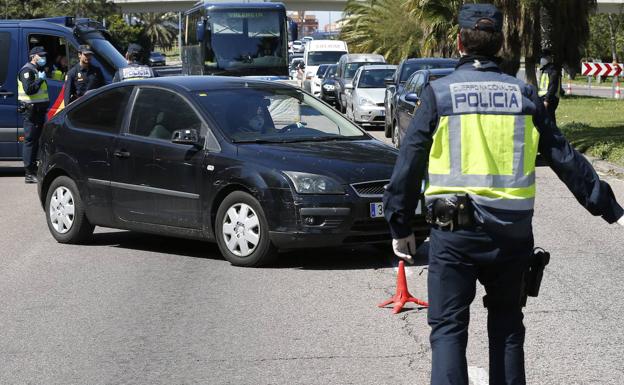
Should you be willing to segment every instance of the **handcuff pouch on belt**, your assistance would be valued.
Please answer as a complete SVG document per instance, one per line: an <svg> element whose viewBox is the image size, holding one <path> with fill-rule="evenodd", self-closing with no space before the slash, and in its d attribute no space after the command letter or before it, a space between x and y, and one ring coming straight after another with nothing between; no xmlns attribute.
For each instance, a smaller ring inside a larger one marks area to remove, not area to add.
<svg viewBox="0 0 624 385"><path fill-rule="evenodd" d="M446 198L439 198L428 204L427 207L426 219L428 223L435 225L442 229L448 229L451 231L473 225L473 210L470 199L467 195L458 195Z"/></svg>

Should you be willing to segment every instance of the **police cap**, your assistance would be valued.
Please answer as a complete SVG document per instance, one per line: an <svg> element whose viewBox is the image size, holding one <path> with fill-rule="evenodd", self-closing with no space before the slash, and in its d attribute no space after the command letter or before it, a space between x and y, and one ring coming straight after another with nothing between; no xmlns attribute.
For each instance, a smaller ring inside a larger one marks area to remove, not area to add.
<svg viewBox="0 0 624 385"><path fill-rule="evenodd" d="M459 24L460 28L469 29L476 29L485 31L496 32L502 31L502 14L494 4L464 4L460 10L459 17Z"/></svg>
<svg viewBox="0 0 624 385"><path fill-rule="evenodd" d="M90 45L84 44L86 45L80 45L78 51L83 54L93 54L93 52L91 49Z"/></svg>
<svg viewBox="0 0 624 385"><path fill-rule="evenodd" d="M45 56L46 54L46 53L45 49L41 46L35 46L30 50L29 55L32 56L37 55L41 56Z"/></svg>

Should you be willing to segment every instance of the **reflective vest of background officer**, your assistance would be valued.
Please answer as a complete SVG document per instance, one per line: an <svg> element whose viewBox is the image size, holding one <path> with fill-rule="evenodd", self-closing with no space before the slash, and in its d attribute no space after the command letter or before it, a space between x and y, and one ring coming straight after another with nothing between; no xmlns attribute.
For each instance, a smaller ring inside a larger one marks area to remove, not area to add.
<svg viewBox="0 0 624 385"><path fill-rule="evenodd" d="M25 183L36 183L36 163L39 139L43 125L45 121L45 115L49 102L48 87L44 68L46 64L46 53L43 47L37 46L30 50L29 55L31 61L23 66L18 74L18 99L23 117L24 134L23 159L25 170Z"/></svg>
<svg viewBox="0 0 624 385"><path fill-rule="evenodd" d="M501 72L494 59L502 44L502 13L491 4L466 4L460 9L458 47L462 56L454 72L425 86L421 94L421 101L407 130L391 180L384 195L385 214L393 236L393 250L398 257L411 261L415 250L415 239L410 224L421 196L420 186L428 164L428 180L424 193L432 224L430 236L428 288L430 337L432 356L431 385L468 385L466 353L470 307L475 295L477 279L485 286L484 303L488 309L489 377L490 384L525 384L523 343L525 334L522 309L523 274L533 253L532 221L535 193L535 162L538 149L548 164L592 214L601 215L609 223L624 223L622 207L617 203L609 185L601 180L586 159L572 148L547 115L534 87Z"/></svg>
<svg viewBox="0 0 624 385"><path fill-rule="evenodd" d="M558 106L561 93L561 69L553 63L553 58L551 52L548 50L543 50L540 61L541 69L540 68L541 73L539 83L538 95L542 101L551 119L556 123L555 113Z"/></svg>
<svg viewBox="0 0 624 385"><path fill-rule="evenodd" d="M153 71L149 66L138 64L143 50L141 46L137 44L129 44L125 57L128 63L128 67L121 68L117 71L113 79L113 82L117 82L125 80L132 80L146 78L152 78L156 76Z"/></svg>

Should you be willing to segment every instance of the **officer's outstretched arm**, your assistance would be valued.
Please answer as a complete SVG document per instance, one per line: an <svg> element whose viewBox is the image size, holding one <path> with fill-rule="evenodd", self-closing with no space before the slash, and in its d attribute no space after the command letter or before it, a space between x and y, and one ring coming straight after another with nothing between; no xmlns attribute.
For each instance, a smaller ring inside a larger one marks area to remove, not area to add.
<svg viewBox="0 0 624 385"><path fill-rule="evenodd" d="M587 159L572 147L552 120L547 115L542 103L536 97L532 99L538 109L532 120L540 133L539 151L547 163L573 194L579 203L585 207L592 214L601 216L609 223L617 222L624 226L624 210L618 203L609 184L601 180Z"/></svg>

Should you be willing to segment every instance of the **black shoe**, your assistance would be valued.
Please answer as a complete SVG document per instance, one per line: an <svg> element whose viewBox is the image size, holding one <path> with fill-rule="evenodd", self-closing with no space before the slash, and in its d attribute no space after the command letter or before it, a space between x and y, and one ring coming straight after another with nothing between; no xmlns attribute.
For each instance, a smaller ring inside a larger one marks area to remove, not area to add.
<svg viewBox="0 0 624 385"><path fill-rule="evenodd" d="M33 184L37 183L37 179L35 175L31 174L26 174L25 177L25 183L28 184Z"/></svg>

